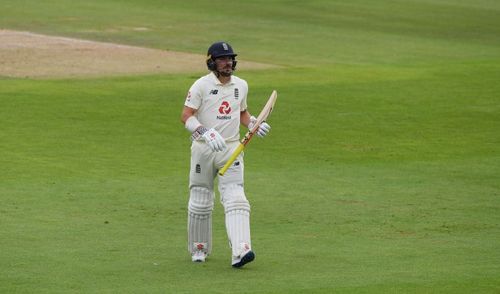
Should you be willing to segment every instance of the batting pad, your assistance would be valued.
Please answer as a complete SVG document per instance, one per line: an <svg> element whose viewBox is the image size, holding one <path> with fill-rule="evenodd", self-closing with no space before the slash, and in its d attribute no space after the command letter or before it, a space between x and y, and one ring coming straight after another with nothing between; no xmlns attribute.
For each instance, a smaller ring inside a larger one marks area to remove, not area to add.
<svg viewBox="0 0 500 294"><path fill-rule="evenodd" d="M212 242L212 212L214 204L214 192L208 189L201 187L192 187L190 191L190 197L188 207L188 251L191 253L195 252L194 243L205 243L208 245L203 249L207 254L211 254Z"/></svg>
<svg viewBox="0 0 500 294"><path fill-rule="evenodd" d="M225 218L226 228L232 251L233 256L239 256L241 250L239 244L246 243L250 246L251 245L250 234L250 205L244 193L243 187L240 185L231 185L223 188L221 200L225 210Z"/></svg>

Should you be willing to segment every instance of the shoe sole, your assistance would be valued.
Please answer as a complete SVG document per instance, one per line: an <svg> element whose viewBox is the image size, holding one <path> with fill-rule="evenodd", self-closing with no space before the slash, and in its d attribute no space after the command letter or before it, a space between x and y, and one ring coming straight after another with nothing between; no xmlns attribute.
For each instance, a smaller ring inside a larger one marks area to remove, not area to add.
<svg viewBox="0 0 500 294"><path fill-rule="evenodd" d="M249 251L248 253L244 255L238 263L232 265L233 267L238 268L239 268L250 262L252 262L255 258L255 253L254 255L253 251Z"/></svg>

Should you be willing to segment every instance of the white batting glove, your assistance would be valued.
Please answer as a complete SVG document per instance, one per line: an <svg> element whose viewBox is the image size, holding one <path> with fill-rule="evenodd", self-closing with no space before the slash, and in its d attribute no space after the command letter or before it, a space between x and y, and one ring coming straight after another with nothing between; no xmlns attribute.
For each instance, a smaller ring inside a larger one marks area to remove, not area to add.
<svg viewBox="0 0 500 294"><path fill-rule="evenodd" d="M259 126L259 127L256 133L257 135L258 136L262 138L265 137L268 133L270 131L271 127L268 123L264 122L262 122ZM251 116L249 125L248 126L249 129L252 129L257 119L253 116Z"/></svg>
<svg viewBox="0 0 500 294"><path fill-rule="evenodd" d="M222 137L215 129L212 128L208 130L202 135L202 137L212 150L213 151L217 152L225 150L227 146L224 139Z"/></svg>

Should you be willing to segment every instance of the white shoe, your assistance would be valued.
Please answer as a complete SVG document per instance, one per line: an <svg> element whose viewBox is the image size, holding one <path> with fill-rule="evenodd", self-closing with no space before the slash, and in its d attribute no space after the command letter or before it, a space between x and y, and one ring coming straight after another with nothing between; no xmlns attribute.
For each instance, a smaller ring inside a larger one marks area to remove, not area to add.
<svg viewBox="0 0 500 294"><path fill-rule="evenodd" d="M243 266L248 263L253 261L255 258L255 254L251 249L248 243L242 243L240 244L241 252L238 257L233 256L232 262L232 266L236 268L242 267Z"/></svg>
<svg viewBox="0 0 500 294"><path fill-rule="evenodd" d="M192 261L195 262L205 262L207 255L206 251L205 253L206 243L194 243L194 247L195 249L193 253L192 254Z"/></svg>

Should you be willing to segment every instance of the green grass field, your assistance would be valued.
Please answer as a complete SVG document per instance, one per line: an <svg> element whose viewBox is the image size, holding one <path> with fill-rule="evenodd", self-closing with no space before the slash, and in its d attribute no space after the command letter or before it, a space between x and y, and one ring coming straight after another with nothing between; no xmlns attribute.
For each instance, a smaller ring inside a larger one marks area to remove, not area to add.
<svg viewBox="0 0 500 294"><path fill-rule="evenodd" d="M240 270L231 269L221 204L216 203L214 222L214 252L205 264L192 264L186 250L186 214L188 195L189 135L178 121L187 89L201 73L51 80L0 78L0 293L496 293L500 292L500 2L491 0L275 1L161 1L157 0L17 1L0 1L0 28L27 31L204 54L211 41L229 40L242 59L281 65L280 69L261 71L238 70L238 75L250 82L249 108L257 112L274 88L280 96L270 122L273 128L268 138L251 142L246 153L246 192L252 206L252 239L257 261ZM123 28L146 27L151 30L139 32Z"/></svg>

